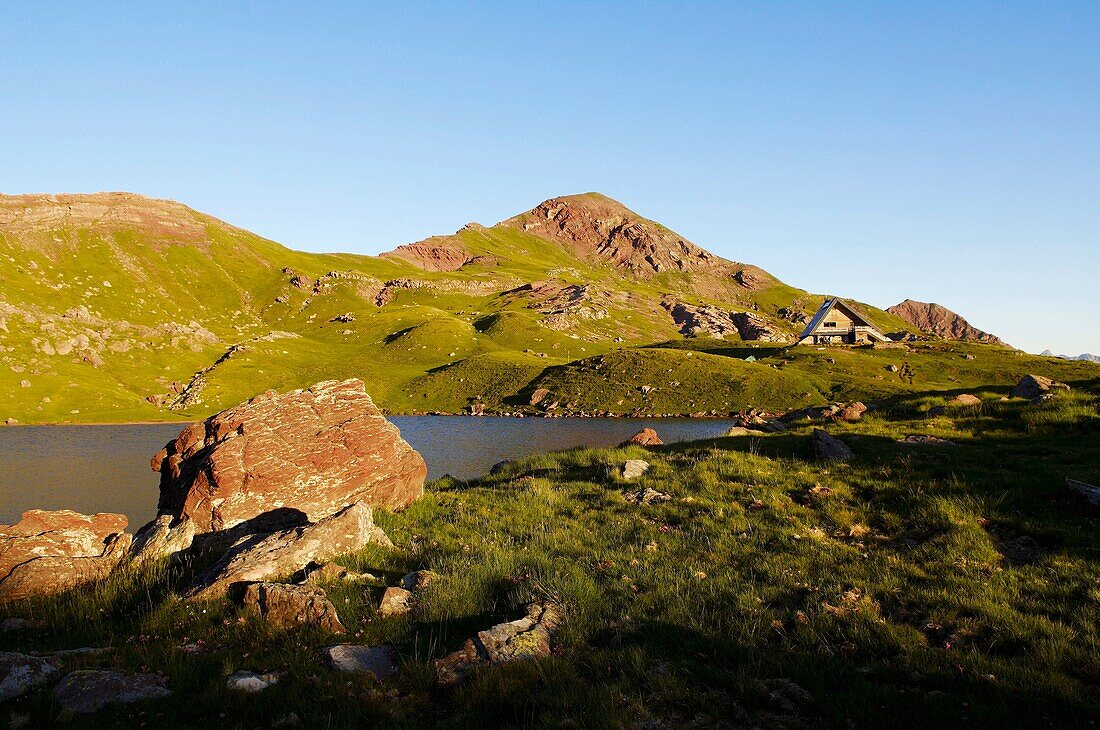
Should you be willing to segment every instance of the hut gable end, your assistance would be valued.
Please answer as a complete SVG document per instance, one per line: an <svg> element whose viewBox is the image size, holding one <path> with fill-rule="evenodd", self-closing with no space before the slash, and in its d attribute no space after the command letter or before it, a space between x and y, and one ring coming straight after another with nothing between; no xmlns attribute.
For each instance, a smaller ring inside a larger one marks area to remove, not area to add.
<svg viewBox="0 0 1100 730"><path fill-rule="evenodd" d="M800 338L800 342L812 344L861 344L889 341L886 337L880 332L864 317L840 299L834 297L826 299L804 330Z"/></svg>

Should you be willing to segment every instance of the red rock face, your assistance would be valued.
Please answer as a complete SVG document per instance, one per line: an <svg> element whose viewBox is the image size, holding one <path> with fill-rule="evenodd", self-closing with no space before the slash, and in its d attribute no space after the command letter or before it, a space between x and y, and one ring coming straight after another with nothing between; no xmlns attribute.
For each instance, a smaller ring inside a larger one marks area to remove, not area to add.
<svg viewBox="0 0 1100 730"><path fill-rule="evenodd" d="M938 304L920 302L908 299L885 310L919 329L947 339L983 342L994 344L1006 344L997 337L974 327L960 315Z"/></svg>
<svg viewBox="0 0 1100 730"><path fill-rule="evenodd" d="M473 260L457 236L436 236L417 242L400 246L392 251L382 253L380 257L401 259L429 271L455 271Z"/></svg>
<svg viewBox="0 0 1100 730"><path fill-rule="evenodd" d="M102 578L115 566L125 553L130 543L130 536L123 532L128 520L122 515L103 513L90 516L67 510L52 511L30 510L23 514L20 522L10 526L0 525L0 604L30 596L50 594Z"/></svg>
<svg viewBox="0 0 1100 730"><path fill-rule="evenodd" d="M191 517L200 531L221 530L277 510L299 511L314 522L360 500L371 507L402 510L422 494L427 469L424 461L376 407L359 380L321 382L309 389L280 394L270 391L186 429L153 458L152 468L161 473L160 512L178 518Z"/></svg>

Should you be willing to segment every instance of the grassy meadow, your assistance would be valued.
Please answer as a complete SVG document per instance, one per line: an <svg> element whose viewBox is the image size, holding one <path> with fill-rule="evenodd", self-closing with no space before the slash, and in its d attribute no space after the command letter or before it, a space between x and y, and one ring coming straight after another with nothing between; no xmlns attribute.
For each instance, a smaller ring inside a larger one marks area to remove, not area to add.
<svg viewBox="0 0 1100 730"><path fill-rule="evenodd" d="M653 448L581 449L529 457L474 481L436 480L408 511L376 516L398 547L391 552L374 546L339 562L380 577L376 584L331 583L324 585L351 634L342 638L314 629L278 631L238 614L227 602L185 603L176 592L198 565L157 566L141 574L118 574L100 587L18 608L36 624L25 633L0 635L0 648L27 651L90 645L114 647L107 664L167 674L174 698L100 712L73 727L135 726L180 727L206 722L240 728L284 726L505 727L1093 727L1100 714L1100 543L1097 518L1063 483L1067 477L1100 484L1100 379L1093 378L1043 405L1001 400L1003 387L974 390L985 402L929 416L930 407L946 404L954 392L898 394L857 422L826 425L856 453L850 464L814 461L810 433L823 424L799 423L786 433L725 438ZM567 612L550 658L482 669L455 689L441 689L434 681L432 663L481 628L518 617L531 600L554 601ZM384 683L328 670L319 656L320 647L343 641L395 645L401 657L399 677ZM375 614L382 589L413 569L431 569L442 576L422 591L410 616L382 619ZM46 689L0 709L0 721L40 725L63 721ZM286 671L280 683L255 696L227 691L225 678L239 669ZM672 498L649 506L629 503L623 496L648 486ZM624 460L635 458L653 465L644 476L628 482L618 476ZM956 445L924 446L898 443L907 435L935 435ZM74 657L68 666L104 662Z"/></svg>

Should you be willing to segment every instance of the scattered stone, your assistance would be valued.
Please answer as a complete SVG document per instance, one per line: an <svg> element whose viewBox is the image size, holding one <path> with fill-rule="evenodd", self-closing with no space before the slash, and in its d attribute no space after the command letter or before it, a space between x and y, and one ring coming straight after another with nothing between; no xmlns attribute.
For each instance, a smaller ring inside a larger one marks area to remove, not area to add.
<svg viewBox="0 0 1100 730"><path fill-rule="evenodd" d="M755 435L759 435L759 431L752 430L741 426L732 426L723 434L727 437L737 437Z"/></svg>
<svg viewBox="0 0 1100 730"><path fill-rule="evenodd" d="M396 653L392 646L384 645L375 647L347 644L342 644L323 648L323 654L331 667L336 671L345 672L366 672L374 675L377 681L381 681L396 675L398 670Z"/></svg>
<svg viewBox="0 0 1100 730"><path fill-rule="evenodd" d="M850 447L842 441L832 436L822 429L815 429L812 436L812 443L815 456L819 459L828 461L832 460L841 461L846 461L853 457L853 453Z"/></svg>
<svg viewBox="0 0 1100 730"><path fill-rule="evenodd" d="M178 519L191 517L199 532L225 529L273 511L294 509L314 522L360 500L370 506L401 510L422 494L427 467L419 454L408 444L367 395L361 380L321 382L308 389L279 394L272 390L186 429L155 456L151 467L161 473L159 510Z"/></svg>
<svg viewBox="0 0 1100 730"><path fill-rule="evenodd" d="M196 532L195 522L188 518L177 521L170 515L159 515L156 519L141 528L134 537L130 552L132 564L140 565L180 553L190 548L194 540Z"/></svg>
<svg viewBox="0 0 1100 730"><path fill-rule="evenodd" d="M926 434L924 435L909 435L899 439L899 443L911 445L953 446L958 446L955 442L935 436Z"/></svg>
<svg viewBox="0 0 1100 730"><path fill-rule="evenodd" d="M658 446L664 444L655 430L647 427L634 434L631 438L621 444L620 446L639 445L647 447L652 446Z"/></svg>
<svg viewBox="0 0 1100 730"><path fill-rule="evenodd" d="M960 406L973 406L981 404L981 399L971 394L959 394L949 402L950 404Z"/></svg>
<svg viewBox="0 0 1100 730"><path fill-rule="evenodd" d="M20 696L29 690L52 680L59 674L59 670L49 659L42 657L34 657L12 652L0 652L0 703Z"/></svg>
<svg viewBox="0 0 1100 730"><path fill-rule="evenodd" d="M5 421L5 425L10 426L14 426L19 424L18 419L8 417Z"/></svg>
<svg viewBox="0 0 1100 730"><path fill-rule="evenodd" d="M529 405L535 406L542 402L551 392L546 388L537 388L532 394L529 400Z"/></svg>
<svg viewBox="0 0 1100 730"><path fill-rule="evenodd" d="M1058 382L1040 375L1029 374L1023 377L1011 391L1011 396L1033 400L1037 399L1044 394L1049 392L1053 389L1062 389L1069 390L1069 386L1063 383Z"/></svg>
<svg viewBox="0 0 1100 730"><path fill-rule="evenodd" d="M890 372L895 373L899 371L899 367L897 365L893 364L888 364L885 369Z"/></svg>
<svg viewBox="0 0 1100 730"><path fill-rule="evenodd" d="M438 574L432 571L425 570L411 572L407 574L402 578L400 586L407 591L417 591L421 590L440 577Z"/></svg>
<svg viewBox="0 0 1100 730"><path fill-rule="evenodd" d="M0 526L0 587L0 604L38 595L56 594L77 586L97 581L106 576L128 552L131 537L123 531L128 519L122 515L103 513L90 516L67 510L49 511L28 509L16 525Z"/></svg>
<svg viewBox="0 0 1100 730"><path fill-rule="evenodd" d="M201 577L186 596L192 599L208 599L223 596L232 583L262 581L275 577L293 574L313 561L319 563L357 550L372 541L377 541L378 529L374 524L371 508L359 502L317 523L275 532L257 540L255 535L239 541Z"/></svg>
<svg viewBox="0 0 1100 730"><path fill-rule="evenodd" d="M18 632L27 629L30 625L29 620L19 617L9 617L0 622L0 634L4 634Z"/></svg>
<svg viewBox="0 0 1100 730"><path fill-rule="evenodd" d="M282 673L278 672L257 673L247 670L241 670L228 677L226 683L227 689L251 694L260 692L277 683L282 678Z"/></svg>
<svg viewBox="0 0 1100 730"><path fill-rule="evenodd" d="M1096 486L1083 482L1071 479L1067 479L1066 484L1068 488L1084 497L1093 507L1100 507L1100 486Z"/></svg>
<svg viewBox="0 0 1100 730"><path fill-rule="evenodd" d="M352 574L347 568L332 562L325 562L319 563L311 562L291 577L293 582L299 584L315 584L333 582L346 579Z"/></svg>
<svg viewBox="0 0 1100 730"><path fill-rule="evenodd" d="M20 381L20 386L24 388L28 388L32 386L29 380L24 379Z"/></svg>
<svg viewBox="0 0 1100 730"><path fill-rule="evenodd" d="M502 663L550 655L550 640L563 619L561 610L555 605L533 603L528 606L526 615L515 621L498 624L467 640L459 650L435 662L437 677L441 685L448 686L459 683L478 665L489 663Z"/></svg>
<svg viewBox="0 0 1100 730"><path fill-rule="evenodd" d="M622 468L622 479L631 480L644 474L650 468L650 464L643 460L631 459L633 460L627 460Z"/></svg>
<svg viewBox="0 0 1100 730"><path fill-rule="evenodd" d="M855 422L860 421L863 414L868 410L865 404L857 401L849 404L840 409L833 417L834 419L849 422Z"/></svg>
<svg viewBox="0 0 1100 730"><path fill-rule="evenodd" d="M633 492L625 493L624 498L628 503L635 504L645 505L649 506L654 504L668 502L672 500L671 495L647 487L647 488Z"/></svg>
<svg viewBox="0 0 1100 730"><path fill-rule="evenodd" d="M138 674L128 675L116 670L77 670L64 677L54 690L55 699L65 713L78 714L91 714L110 704L122 703L127 704L168 697L172 693L166 686L166 677L152 674Z"/></svg>
<svg viewBox="0 0 1100 730"><path fill-rule="evenodd" d="M311 586L258 581L232 587L237 601L247 612L260 615L271 625L282 628L291 628L303 625L316 625L336 633L343 633L345 629L338 616L336 609L322 589Z"/></svg>
<svg viewBox="0 0 1100 730"><path fill-rule="evenodd" d="M389 587L384 591L378 611L379 616L385 618L404 615L411 611L412 592L406 589L397 587Z"/></svg>

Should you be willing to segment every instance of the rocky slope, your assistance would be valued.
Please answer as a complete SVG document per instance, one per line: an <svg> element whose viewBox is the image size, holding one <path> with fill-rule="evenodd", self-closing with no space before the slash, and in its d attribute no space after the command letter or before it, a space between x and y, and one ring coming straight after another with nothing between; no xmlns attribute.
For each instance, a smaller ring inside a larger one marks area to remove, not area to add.
<svg viewBox="0 0 1100 730"><path fill-rule="evenodd" d="M996 336L976 328L960 315L938 304L921 302L907 299L885 310L920 330L947 339L981 342L1002 345L1006 344Z"/></svg>

